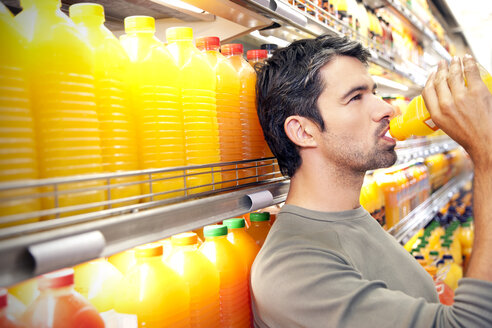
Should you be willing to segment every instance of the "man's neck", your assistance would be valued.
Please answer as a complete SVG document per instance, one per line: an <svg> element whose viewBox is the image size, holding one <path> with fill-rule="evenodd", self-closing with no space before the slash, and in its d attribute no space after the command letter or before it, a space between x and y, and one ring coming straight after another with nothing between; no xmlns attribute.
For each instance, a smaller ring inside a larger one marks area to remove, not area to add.
<svg viewBox="0 0 492 328"><path fill-rule="evenodd" d="M326 212L336 212L354 209L360 207L359 197L364 177L364 173L358 172L351 172L344 168L338 168L335 166L324 165L323 167L308 167L307 163L303 163L296 173L291 179L290 188L286 201L287 204L295 205L312 210Z"/></svg>

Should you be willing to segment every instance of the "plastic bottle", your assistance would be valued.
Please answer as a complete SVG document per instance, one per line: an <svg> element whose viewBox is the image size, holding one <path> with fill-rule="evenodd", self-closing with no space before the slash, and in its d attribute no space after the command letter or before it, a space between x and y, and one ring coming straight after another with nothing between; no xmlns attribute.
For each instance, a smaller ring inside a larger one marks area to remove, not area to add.
<svg viewBox="0 0 492 328"><path fill-rule="evenodd" d="M148 16L131 16L124 19L125 34L120 37L121 44L130 58L130 67L129 71L132 102L137 129L137 135L140 169L158 169L185 165L184 154L184 143L183 120L178 76L179 71L171 55L158 39L154 36L155 28L155 19ZM151 198L157 200L180 196L185 194L181 191L174 191L184 189L184 183L182 178L171 179L171 177L181 174L174 172L152 174L152 179L166 179L142 185L142 194L157 193L164 193Z"/></svg>
<svg viewBox="0 0 492 328"><path fill-rule="evenodd" d="M8 299L8 294L6 289L2 288L0 288L0 327L5 328L19 328L23 327L28 328L25 326L14 317L8 313L7 308L9 304Z"/></svg>
<svg viewBox="0 0 492 328"><path fill-rule="evenodd" d="M135 250L131 249L118 253L117 253L108 257L108 262L112 264L115 267L124 275L126 275L132 268L137 262L135 256Z"/></svg>
<svg viewBox="0 0 492 328"><path fill-rule="evenodd" d="M23 316L23 321L29 328L70 328L89 327L94 328L105 327L104 322L95 308L78 293L73 289L74 275L73 269L67 268L44 275L39 278L39 284L40 294L36 300L30 305Z"/></svg>
<svg viewBox="0 0 492 328"><path fill-rule="evenodd" d="M473 245L474 236L474 232L471 226L471 222L465 222L462 226L459 234L458 237L461 244L462 249L463 261L463 269L465 273L467 270L472 251Z"/></svg>
<svg viewBox="0 0 492 328"><path fill-rule="evenodd" d="M190 298L188 289L183 279L163 262L162 258L163 250L162 245L156 244L149 244L135 248L135 254L137 259L137 263L124 278L120 288L118 290L116 298L115 307L116 312L129 315L133 317L133 321L138 320L138 327L189 327L189 304Z"/></svg>
<svg viewBox="0 0 492 328"><path fill-rule="evenodd" d="M240 97L239 99L240 85L239 77L234 68L219 51L220 45L220 41L218 37L201 37L196 39L196 44L197 48L206 54L208 61L215 71L216 77L216 107L220 146L220 156L221 162L227 162L240 161L242 158L242 152L240 147L237 146L241 144ZM237 185L235 165L223 166L221 174L222 178L222 187L229 187Z"/></svg>
<svg viewBox="0 0 492 328"><path fill-rule="evenodd" d="M267 50L267 57L269 58L273 55L274 51L278 49L278 45L276 44L263 44L260 46L260 50L261 49ZM326 2L328 2L327 0ZM326 11L328 11L327 9Z"/></svg>
<svg viewBox="0 0 492 328"><path fill-rule="evenodd" d="M459 279L463 278L463 271L461 267L453 261L453 256L450 254L444 254L443 257L443 264L438 268L437 277L438 280L441 280L448 285L453 291L457 289Z"/></svg>
<svg viewBox="0 0 492 328"><path fill-rule="evenodd" d="M250 319L251 313L249 295L249 287L247 279L247 271L244 263L236 249L227 239L227 227L223 225L214 225L204 227L204 231L205 241L199 249L215 266L219 272L220 286L219 294L220 296L221 321L221 327L250 327Z"/></svg>
<svg viewBox="0 0 492 328"><path fill-rule="evenodd" d="M8 288L8 293L13 295L27 307L30 306L33 301L38 297L39 293L38 284L37 279L33 278L32 279L26 280L20 283L14 285Z"/></svg>
<svg viewBox="0 0 492 328"><path fill-rule="evenodd" d="M247 231L253 238L257 244L261 248L265 241L271 226L269 222L270 216L270 212L254 212L250 214L250 218L251 224Z"/></svg>
<svg viewBox="0 0 492 328"><path fill-rule="evenodd" d="M247 231L246 233L245 224L245 218L231 218L223 221L223 224L227 226L228 230L227 239L235 246L237 250L241 255L244 260L246 266L248 270L248 277L255 258L260 249L260 248L255 241Z"/></svg>
<svg viewBox="0 0 492 328"><path fill-rule="evenodd" d="M220 283L218 271L215 267L198 249L198 238L196 234L191 232L171 236L171 241L173 248L171 255L166 259L166 263L183 278L187 285L190 293L190 319L191 327L220 327L220 310L219 293Z"/></svg>
<svg viewBox="0 0 492 328"><path fill-rule="evenodd" d="M119 270L114 267L111 263L104 259L98 259L86 263L80 264L74 267L74 289L87 299L99 312L104 312L112 310L114 307L115 295L116 291L120 288L123 277Z"/></svg>
<svg viewBox="0 0 492 328"><path fill-rule="evenodd" d="M249 160L258 159L264 157L265 143L263 134L256 111L255 100L255 89L256 77L254 69L247 62L243 57L243 48L242 44L226 44L221 47L222 54L226 56L235 69L239 77L241 85L240 92L240 108L241 126L242 144L243 160ZM258 174L255 162L245 164L239 165L240 170L238 175L242 179L241 183L249 183L257 181L257 178L246 179L249 177L256 177Z"/></svg>
<svg viewBox="0 0 492 328"><path fill-rule="evenodd" d="M178 64L181 89L182 110L184 119L186 159L186 165L195 165L216 163L220 162L220 154L219 135L216 106L216 78L214 70L208 62L206 58L193 44L193 30L188 27L173 27L166 30L167 48ZM211 171L210 167L203 169L187 170L188 174L199 174L186 177L186 187L191 188L188 193L199 193L219 187L221 179L220 172L214 173L205 173ZM192 188L213 183L213 186Z"/></svg>
<svg viewBox="0 0 492 328"><path fill-rule="evenodd" d="M97 109L101 134L102 161L104 172L110 172L129 171L138 170L138 166L135 119L131 110L128 83L129 58L119 42L115 37L104 25L104 10L101 5L93 3L79 3L69 6L70 18L76 23L78 28L92 48L94 57L95 90ZM127 186L117 187L113 185L110 194L112 200L140 195L142 189L138 183L139 177L123 177L110 180L110 184L135 183ZM112 205L114 207L138 203L138 199Z"/></svg>
<svg viewBox="0 0 492 328"><path fill-rule="evenodd" d="M36 135L39 157L39 178L50 178L102 173L102 164L100 134L94 90L94 68L91 48L85 41L73 22L60 10L61 0L21 0L21 6L25 9L15 17L28 42L27 51L29 62L32 110L36 127ZM94 189L105 184L99 179L85 182L58 184L58 191L72 191L66 194L59 194L57 201L58 207L63 207L104 201L106 197L105 191ZM42 201L44 210L55 207L55 197L44 197ZM93 211L102 210L102 205L92 208L65 213L60 216L71 215ZM53 192L52 187L46 187L41 190L47 192ZM76 191L86 187L88 191Z"/></svg>
<svg viewBox="0 0 492 328"><path fill-rule="evenodd" d="M390 134L395 138L399 140L404 140L408 138L412 135L421 136L426 136L438 130L438 128L432 120L421 95L419 95L410 102L405 113L392 119L390 123ZM479 69L480 75L490 92L492 93L492 77L481 65L477 64Z"/></svg>
<svg viewBox="0 0 492 328"><path fill-rule="evenodd" d="M18 180L39 178L34 125L29 96L28 65L28 59L26 55L26 40L19 32L19 28L11 13L4 4L0 2L0 35L2 47L0 54L0 104L0 150L0 182L6 182ZM41 207L39 198L23 198L7 200L6 197L25 196L37 194L37 188L26 188L0 192L0 212L2 216L38 211ZM14 223L0 223L0 229L17 224L36 222L38 217Z"/></svg>
<svg viewBox="0 0 492 328"><path fill-rule="evenodd" d="M377 182L378 186L382 191L384 195L386 227L388 229L395 225L399 220L400 214L399 201L399 197L398 197L400 190L399 184L397 183L396 176L391 172L377 171L373 174Z"/></svg>

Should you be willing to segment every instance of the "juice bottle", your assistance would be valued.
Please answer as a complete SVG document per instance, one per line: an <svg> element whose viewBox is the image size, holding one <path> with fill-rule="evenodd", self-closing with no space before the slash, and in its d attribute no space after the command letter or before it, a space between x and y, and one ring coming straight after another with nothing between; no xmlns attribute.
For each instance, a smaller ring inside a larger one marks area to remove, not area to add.
<svg viewBox="0 0 492 328"><path fill-rule="evenodd" d="M201 37L196 39L196 45L198 49L205 53L209 64L214 68L216 76L216 107L220 146L220 158L221 162L227 162L240 161L242 158L242 152L240 147L237 146L241 144L240 97L239 99L240 85L239 77L234 68L219 51L220 45L220 41L218 37ZM221 174L222 182L222 187L231 187L237 184L235 165L223 166Z"/></svg>
<svg viewBox="0 0 492 328"><path fill-rule="evenodd" d="M22 282L12 286L8 288L8 292L13 295L27 307L38 297L39 293L38 284L37 279L33 278Z"/></svg>
<svg viewBox="0 0 492 328"><path fill-rule="evenodd" d="M94 328L105 327L104 322L95 308L78 293L73 289L74 275L73 269L67 268L44 275L39 278L39 284L40 294L36 300L30 305L23 316L23 321L29 328L70 328L89 327Z"/></svg>
<svg viewBox="0 0 492 328"><path fill-rule="evenodd" d="M114 309L115 293L119 288L123 276L118 269L117 269L105 259L98 259L86 263L80 264L74 267L74 289L87 299L99 312L105 312Z"/></svg>
<svg viewBox="0 0 492 328"><path fill-rule="evenodd" d="M390 134L395 138L399 140L404 140L412 135L421 136L426 136L438 130L438 128L432 120L421 95L419 95L410 102L405 113L392 119L390 123ZM481 65L477 64L479 69L480 75L490 92L492 92L492 77Z"/></svg>
<svg viewBox="0 0 492 328"><path fill-rule="evenodd" d="M267 50L267 57L269 58L273 55L274 51L278 49L278 45L276 44L263 44L260 46L260 50L261 49ZM328 11L328 8L325 10ZM323 2L325 2L324 0ZM328 2L327 0L326 2Z"/></svg>
<svg viewBox="0 0 492 328"><path fill-rule="evenodd" d="M94 92L94 69L92 51L74 24L60 9L61 0L21 0L21 6L25 9L15 17L28 42L27 51L29 62L31 102L36 129L40 178L50 178L102 173L102 162L99 123ZM70 206L103 201L107 198L104 190L94 189L104 185L104 181L98 180L84 182L57 184L58 191L72 191L58 196L56 200L53 196L42 198L43 209ZM93 211L102 210L102 205L92 208L65 213L60 216L65 216ZM43 192L53 192L53 187L44 187ZM76 191L81 188L88 189L84 191Z"/></svg>
<svg viewBox="0 0 492 328"><path fill-rule="evenodd" d="M122 314L133 315L138 321L138 327L189 327L189 305L190 297L188 289L183 279L163 262L162 258L163 250L162 245L156 244L149 244L135 248L135 254L137 259L137 263L124 278L116 296L115 311Z"/></svg>
<svg viewBox="0 0 492 328"><path fill-rule="evenodd" d="M108 262L112 264L115 267L124 275L125 275L131 270L133 266L137 263L135 255L135 250L131 249L118 253L117 253L108 257Z"/></svg>
<svg viewBox="0 0 492 328"><path fill-rule="evenodd" d="M220 287L219 274L215 267L198 249L198 238L196 234L191 232L171 236L171 241L173 246L173 250L170 256L166 259L166 263L183 278L187 285L190 293L190 319L191 327L220 327L220 313L219 290Z"/></svg>
<svg viewBox="0 0 492 328"><path fill-rule="evenodd" d="M181 87L181 96L184 125L186 157L186 165L212 164L220 162L220 156L219 133L216 106L216 76L214 70L205 57L193 44L193 32L191 28L185 27L174 27L166 29L167 48L178 64ZM214 173L205 173L211 171L211 168L188 170L187 174L196 174L186 178L186 188L192 188L189 193L197 193L211 190L220 186L221 177L220 172ZM208 186L196 188L204 185Z"/></svg>
<svg viewBox="0 0 492 328"><path fill-rule="evenodd" d="M9 313L8 314L7 306L9 305L8 298L8 294L6 289L2 288L0 288L0 327L5 328L16 328L27 327L22 324L22 323Z"/></svg>
<svg viewBox="0 0 492 328"><path fill-rule="evenodd" d="M444 254L443 257L443 263L438 269L437 275L437 279L441 280L449 286L453 291L457 289L459 279L463 278L463 271L461 267L453 261L453 256L450 254Z"/></svg>
<svg viewBox="0 0 492 328"><path fill-rule="evenodd" d="M0 123L0 179L0 183L4 182L27 179L38 179L38 167L36 150L34 125L29 96L28 68L26 52L26 40L19 32L19 28L11 13L4 4L0 2L0 39L3 46L0 55L0 112L1 118ZM36 198L23 198L8 200L3 198L11 196L29 196L37 193L37 188L25 188L0 192L0 216L31 212L40 210L40 200ZM15 224L28 223L38 221L38 217L14 223L0 223L0 229Z"/></svg>
<svg viewBox="0 0 492 328"><path fill-rule="evenodd" d="M393 174L390 172L377 171L374 174L378 186L382 191L384 195L385 211L386 229L388 229L395 225L399 220L399 210L400 212L398 201L399 186Z"/></svg>
<svg viewBox="0 0 492 328"><path fill-rule="evenodd" d="M124 19L126 34L120 37L121 44L130 58L129 76L132 100L133 113L136 123L140 169L158 169L185 165L184 154L184 141L183 122L179 84L177 77L179 71L171 55L158 39L154 36L155 28L155 22L153 17L145 16L131 16ZM169 172L152 174L152 179L163 179L142 186L142 194L157 193L163 194L151 197L151 200L164 199L183 195L184 182L181 177L173 179L171 178L181 173Z"/></svg>
<svg viewBox="0 0 492 328"><path fill-rule="evenodd" d="M227 226L228 230L227 239L234 245L241 256L244 260L246 266L248 270L248 277L255 258L260 249L253 238L246 232L245 225L245 218L231 218L223 221L223 224Z"/></svg>
<svg viewBox="0 0 492 328"><path fill-rule="evenodd" d="M466 272L472 251L474 235L474 231L471 227L471 223L469 222L465 222L462 226L459 234L458 237L461 244L462 249L463 261L463 268L464 272Z"/></svg>
<svg viewBox="0 0 492 328"><path fill-rule="evenodd" d="M219 273L220 285L219 296L220 294L221 327L250 327L250 317L251 313L249 295L249 288L246 267L235 247L227 239L227 227L223 225L213 225L204 227L205 241L199 249L215 266Z"/></svg>
<svg viewBox="0 0 492 328"><path fill-rule="evenodd" d="M98 117L100 125L103 171L108 172L131 171L139 169L138 165L135 122L131 108L127 78L127 72L129 64L128 56L117 39L104 25L104 10L101 5L93 3L80 3L69 6L69 15L92 48L94 57L95 91ZM111 178L110 185L135 182L135 184L120 187L112 186L110 194L111 200L140 195L141 188L138 182L138 177ZM111 206L118 206L134 204L139 200L133 200Z"/></svg>
<svg viewBox="0 0 492 328"><path fill-rule="evenodd" d="M254 212L250 213L250 217L251 225L247 230L248 234L252 236L255 241L257 245L261 247L265 241L271 226L269 222L270 216L270 212Z"/></svg>
<svg viewBox="0 0 492 328"><path fill-rule="evenodd" d="M240 92L240 116L241 124L242 146L243 160L252 160L262 158L264 154L264 139L256 110L255 101L255 89L256 77L254 69L247 62L243 57L243 48L242 44L226 44L221 47L222 54L226 56L235 69L239 77L241 85ZM248 177L257 177L259 172L255 162L239 165L239 176L242 180L242 183L249 183L257 181L257 178L252 178L248 179Z"/></svg>
<svg viewBox="0 0 492 328"><path fill-rule="evenodd" d="M268 51L261 49L257 49L253 50L247 50L247 59L250 64L254 69L256 63L263 63L268 57ZM274 162L272 159L268 161L263 161L259 162L260 167L258 169L258 173L260 176L259 180L269 179L274 177ZM262 130L258 132L263 138L259 147L263 147L263 152L261 157L274 157L264 138ZM281 175L277 174L275 177L280 177Z"/></svg>

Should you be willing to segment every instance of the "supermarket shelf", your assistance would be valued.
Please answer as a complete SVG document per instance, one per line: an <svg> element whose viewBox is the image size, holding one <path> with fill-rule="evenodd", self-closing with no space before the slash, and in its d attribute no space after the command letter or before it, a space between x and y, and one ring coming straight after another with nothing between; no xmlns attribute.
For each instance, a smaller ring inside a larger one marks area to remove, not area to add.
<svg viewBox="0 0 492 328"><path fill-rule="evenodd" d="M439 153L441 153L455 149L461 146L447 136L439 136L432 138L426 138L412 139L404 141L397 142L397 145L395 149L398 156L397 165L406 163L415 160Z"/></svg>
<svg viewBox="0 0 492 328"><path fill-rule="evenodd" d="M388 230L389 233L395 237L398 242L404 244L420 229L426 226L433 218L442 207L446 205L453 196L456 193L468 182L472 179L472 173L468 172L465 172L452 179L445 185L432 194L428 199L417 207L403 219L398 222L395 226Z"/></svg>
<svg viewBox="0 0 492 328"><path fill-rule="evenodd" d="M241 185L228 192L224 188L206 197L206 193L189 195L189 199L178 198L131 205L119 208L110 208L100 211L59 218L0 229L0 256L2 260L0 271L0 286L8 286L35 276L61 268L78 264L93 259L114 254L139 245L165 238L177 233L194 229L284 201L289 187L289 181L284 178L272 178L267 180Z"/></svg>

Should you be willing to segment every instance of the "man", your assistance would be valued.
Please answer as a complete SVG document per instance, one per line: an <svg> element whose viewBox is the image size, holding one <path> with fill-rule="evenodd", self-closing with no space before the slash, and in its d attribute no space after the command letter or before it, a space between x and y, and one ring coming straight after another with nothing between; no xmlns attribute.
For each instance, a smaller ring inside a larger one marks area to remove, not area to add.
<svg viewBox="0 0 492 328"><path fill-rule="evenodd" d="M395 141L387 135L389 121L394 115L392 108L375 95L376 87L366 68L367 51L358 43L337 37L323 36L316 39L300 40L277 52L258 70L257 93L258 114L267 141L283 172L292 179L286 202L252 268L251 281L255 327L492 327L492 257L488 252L492 251L492 173L488 169L492 161L492 96L480 79L475 62L467 56L463 61L468 87L463 80L459 60L454 59L448 69L442 62L436 74L430 76L423 95L435 123L465 148L475 165L474 190L475 244L466 277L459 282L453 307L440 305L431 276L359 205L359 195L365 171L392 165L396 161Z"/></svg>

